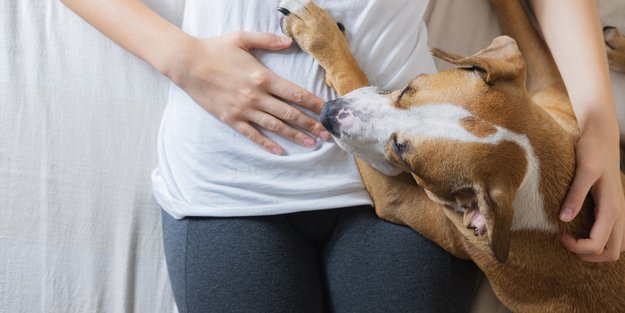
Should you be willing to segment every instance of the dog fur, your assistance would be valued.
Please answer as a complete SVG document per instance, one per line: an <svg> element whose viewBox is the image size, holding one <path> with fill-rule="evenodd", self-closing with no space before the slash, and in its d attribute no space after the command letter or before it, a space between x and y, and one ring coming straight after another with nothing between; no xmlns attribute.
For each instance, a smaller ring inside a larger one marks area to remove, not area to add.
<svg viewBox="0 0 625 313"><path fill-rule="evenodd" d="M325 69L327 82L343 96L325 105L322 114L324 124L343 148L355 154L364 183L374 202L377 215L389 221L410 226L458 257L472 259L487 276L496 295L511 311L519 312L623 312L625 304L625 259L607 263L590 263L582 261L557 240L562 233L571 233L578 237L588 237L594 215L592 202L589 198L573 223L562 223L558 217L560 204L567 191L575 171L575 143L579 136L579 130L563 82L546 47L518 1L493 0L504 31L512 37L500 36L487 48L467 57L434 49L433 54L461 68L430 75L419 75L403 89L388 93L369 87L364 74L351 54L343 36L330 16L313 1L283 0L280 5L285 14L283 29Z"/></svg>

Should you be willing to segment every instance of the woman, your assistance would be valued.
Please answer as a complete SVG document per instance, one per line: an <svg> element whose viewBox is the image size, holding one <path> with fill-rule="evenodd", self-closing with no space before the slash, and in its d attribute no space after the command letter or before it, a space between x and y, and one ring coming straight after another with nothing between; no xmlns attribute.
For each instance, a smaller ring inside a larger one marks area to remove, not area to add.
<svg viewBox="0 0 625 313"><path fill-rule="evenodd" d="M220 312L243 311L278 312L456 312L467 311L473 295L475 270L472 264L455 259L410 229L380 221L374 214L351 157L327 140L328 135L315 118L324 100L336 96L324 84L322 72L310 57L291 47L291 40L279 35L279 16L275 11L278 1L187 1L182 32L138 1L110 0L101 8L96 6L97 1L64 0L74 10L116 42L149 63L173 81L159 136L159 166L153 174L154 193L163 210L164 238L169 271L176 301L181 312ZM427 50L425 29L421 18L428 2L411 0L371 1L320 1L335 17L346 25L352 50L372 81L384 89L394 89L420 73L435 71ZM571 200L585 196L585 185L604 179L594 193L614 198L602 206L620 208L610 213L600 207L594 246L563 239L571 249L605 248L604 233L613 233L608 250L622 249L623 199L613 195L621 183L605 173L618 167L609 145L598 141L615 131L605 114L590 114L591 120L580 141L580 164L597 164L600 157L608 160L602 168L580 169L574 186L580 185ZM584 99L571 98L582 107L580 115L614 105L600 93L609 89L609 82L604 86L589 85L593 92ZM592 14L575 11L588 5L577 1L568 17L583 15L585 37L576 40L596 42ZM549 43L556 42L555 56L558 63L569 54L571 43L551 39L549 31L559 33L560 25L543 26ZM603 60L595 55L586 56L599 81L603 82ZM558 4L535 3L539 13L554 17ZM579 80L579 73L563 71L567 87ZM570 200L567 207L574 216L577 202ZM597 147L608 152L607 157L590 151ZM594 259L606 258L605 252Z"/></svg>

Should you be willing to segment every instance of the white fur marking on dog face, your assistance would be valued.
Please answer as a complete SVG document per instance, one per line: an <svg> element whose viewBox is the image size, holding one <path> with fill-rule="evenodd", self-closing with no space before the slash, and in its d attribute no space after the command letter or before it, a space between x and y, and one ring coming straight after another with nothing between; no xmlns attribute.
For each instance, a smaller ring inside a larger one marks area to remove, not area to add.
<svg viewBox="0 0 625 313"><path fill-rule="evenodd" d="M466 130L461 124L462 119L474 116L460 105L448 103L436 103L418 106L408 109L398 109L391 106L391 100L386 96L379 94L375 88L369 87L357 90L341 98L342 105L337 118L340 128L340 138L336 139L340 147L366 161L377 169L388 175L397 175L401 170L392 165L385 154L385 146L393 133L406 137L410 137L412 146L420 141L436 139L454 140L463 143L480 143L496 145L504 141L512 141L519 145L525 152L528 164L524 178L513 201L514 214L511 230L531 229L552 232L558 231L556 226L549 222L544 211L543 198L539 190L540 174L539 163L527 136L515 133L505 128L494 125L496 132L487 136L479 137Z"/></svg>

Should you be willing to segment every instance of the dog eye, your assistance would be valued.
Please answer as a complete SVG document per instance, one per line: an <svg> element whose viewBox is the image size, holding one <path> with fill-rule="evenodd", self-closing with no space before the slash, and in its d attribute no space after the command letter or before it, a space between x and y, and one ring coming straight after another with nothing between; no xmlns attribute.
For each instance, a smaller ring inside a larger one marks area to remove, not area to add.
<svg viewBox="0 0 625 313"><path fill-rule="evenodd" d="M483 68L475 66L474 66L469 69L472 71L477 75L483 78L484 79L486 79L487 73Z"/></svg>
<svg viewBox="0 0 625 313"><path fill-rule="evenodd" d="M397 101L400 101L401 99L405 94L411 93L415 90L412 87L408 86L404 89L403 89L398 98Z"/></svg>
<svg viewBox="0 0 625 313"><path fill-rule="evenodd" d="M483 68L475 66L470 66L472 67L463 67L459 69L467 71L470 72L472 72L481 76L483 76L487 73L486 72Z"/></svg>

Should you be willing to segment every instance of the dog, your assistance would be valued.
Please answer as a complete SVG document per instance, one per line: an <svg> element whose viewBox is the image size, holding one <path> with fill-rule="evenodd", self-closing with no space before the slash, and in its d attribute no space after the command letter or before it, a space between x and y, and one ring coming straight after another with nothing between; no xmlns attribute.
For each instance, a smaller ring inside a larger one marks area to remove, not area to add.
<svg viewBox="0 0 625 313"><path fill-rule="evenodd" d="M518 1L492 0L507 36L497 37L489 47L467 57L435 49L433 55L460 67L449 71L418 76L402 89L388 92L369 86L367 78L352 55L341 31L330 15L311 0L282 0L278 8L284 15L282 23L284 32L295 40L301 48L315 58L326 72L326 82L342 96L325 104L320 118L339 146L355 155L363 181L374 202L377 215L386 220L413 228L457 257L473 260L487 276L496 295L505 306L515 312L625 312L625 258L605 263L591 263L582 261L562 245L558 238L564 232L580 238L587 238L594 220L593 203L588 198L574 222L562 223L558 217L561 203L567 192L575 171L575 145L580 133L564 84L546 46Z"/></svg>

